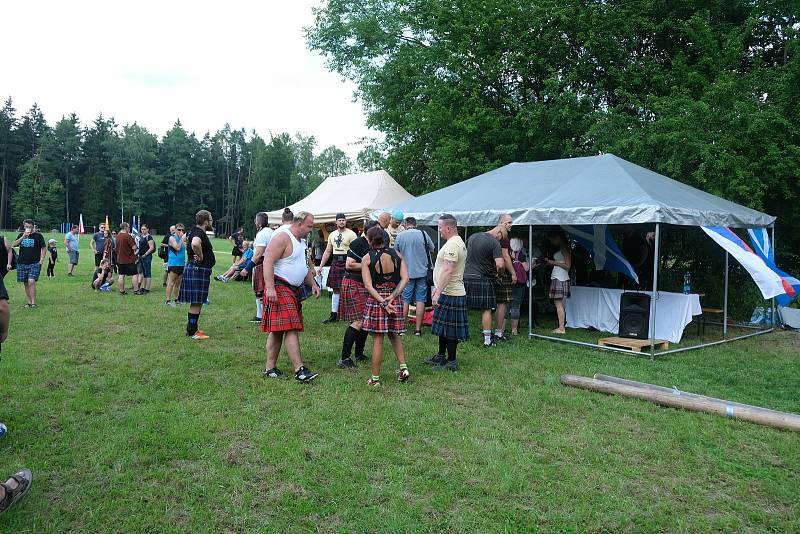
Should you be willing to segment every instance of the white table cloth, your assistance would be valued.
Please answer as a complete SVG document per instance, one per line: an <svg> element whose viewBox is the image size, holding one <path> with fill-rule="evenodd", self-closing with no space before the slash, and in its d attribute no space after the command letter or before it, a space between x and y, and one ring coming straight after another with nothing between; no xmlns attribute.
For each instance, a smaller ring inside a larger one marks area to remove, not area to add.
<svg viewBox="0 0 800 534"><path fill-rule="evenodd" d="M624 290L591 287L571 287L571 298L564 299L566 314L566 326L573 328L592 328L617 335L619 324L620 299ZM692 321L692 317L702 313L699 295L664 292L660 291L656 296L656 318L655 338L676 343L680 342L685 327ZM651 332L653 318L651 317Z"/></svg>

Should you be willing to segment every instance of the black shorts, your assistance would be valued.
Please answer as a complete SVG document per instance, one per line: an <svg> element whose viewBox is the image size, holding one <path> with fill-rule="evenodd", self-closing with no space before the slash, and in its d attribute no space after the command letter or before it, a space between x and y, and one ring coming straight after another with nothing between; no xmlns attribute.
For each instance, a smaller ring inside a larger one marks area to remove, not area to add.
<svg viewBox="0 0 800 534"><path fill-rule="evenodd" d="M117 264L118 273L121 275L129 275L133 276L138 274L137 267L135 263L131 263L127 264Z"/></svg>
<svg viewBox="0 0 800 534"><path fill-rule="evenodd" d="M243 251L242 251L237 248L235 246L232 250L231 255L232 253L233 258L237 258L237 257L241 258L243 255Z"/></svg>
<svg viewBox="0 0 800 534"><path fill-rule="evenodd" d="M103 252L99 252L94 255L95 259L95 266L98 267L100 267L99 266L104 254Z"/></svg>
<svg viewBox="0 0 800 534"><path fill-rule="evenodd" d="M8 301L9 300L9 296L3 280L3 276L0 276L0 300L4 300Z"/></svg>
<svg viewBox="0 0 800 534"><path fill-rule="evenodd" d="M173 273L179 276L183 276L184 266L170 266L169 265L168 270L169 273Z"/></svg>

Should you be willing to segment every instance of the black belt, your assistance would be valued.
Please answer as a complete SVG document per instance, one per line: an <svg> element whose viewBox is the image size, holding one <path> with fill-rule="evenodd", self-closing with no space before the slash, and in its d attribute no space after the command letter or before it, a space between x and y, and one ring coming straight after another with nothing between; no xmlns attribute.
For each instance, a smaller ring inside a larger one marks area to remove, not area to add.
<svg viewBox="0 0 800 534"><path fill-rule="evenodd" d="M346 261L347 255L345 254L334 254L333 257L334 260L341 261Z"/></svg>

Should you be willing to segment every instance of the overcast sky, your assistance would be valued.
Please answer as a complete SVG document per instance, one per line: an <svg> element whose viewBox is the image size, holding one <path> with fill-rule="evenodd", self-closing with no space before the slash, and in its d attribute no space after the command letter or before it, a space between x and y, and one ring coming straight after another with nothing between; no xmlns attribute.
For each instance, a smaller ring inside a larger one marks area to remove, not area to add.
<svg viewBox="0 0 800 534"><path fill-rule="evenodd" d="M101 112L116 119L120 125L136 121L161 137L179 118L185 128L201 136L207 131L215 132L227 122L234 128L254 129L264 137L286 131L315 135L320 149L335 143L353 158L360 148L351 144L366 136L381 137L367 129L360 103L353 103L353 85L326 69L322 57L306 49L303 28L313 23L312 9L320 0L224 0L216 1L138 0L134 2L83 0L71 1L5 0L0 7L2 64L0 68L0 98L12 97L20 116L36 101L51 125L64 115L75 111L85 126Z"/></svg>

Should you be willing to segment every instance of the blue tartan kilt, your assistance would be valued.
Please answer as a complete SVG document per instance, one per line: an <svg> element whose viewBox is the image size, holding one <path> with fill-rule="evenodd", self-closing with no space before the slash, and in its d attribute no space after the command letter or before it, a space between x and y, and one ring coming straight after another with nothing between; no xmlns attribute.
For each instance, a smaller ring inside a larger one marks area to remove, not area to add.
<svg viewBox="0 0 800 534"><path fill-rule="evenodd" d="M488 310L496 308L496 303L494 281L490 279L482 277L464 276L464 283L467 295L466 304L469 309Z"/></svg>
<svg viewBox="0 0 800 534"><path fill-rule="evenodd" d="M202 267L190 262L184 269L178 298L178 302L190 304L202 304L207 300L211 275L211 268Z"/></svg>
<svg viewBox="0 0 800 534"><path fill-rule="evenodd" d="M468 318L467 307L467 300L466 296L458 296L440 295L439 300L439 306L434 308L431 333L436 336L459 340L465 340L469 338Z"/></svg>

